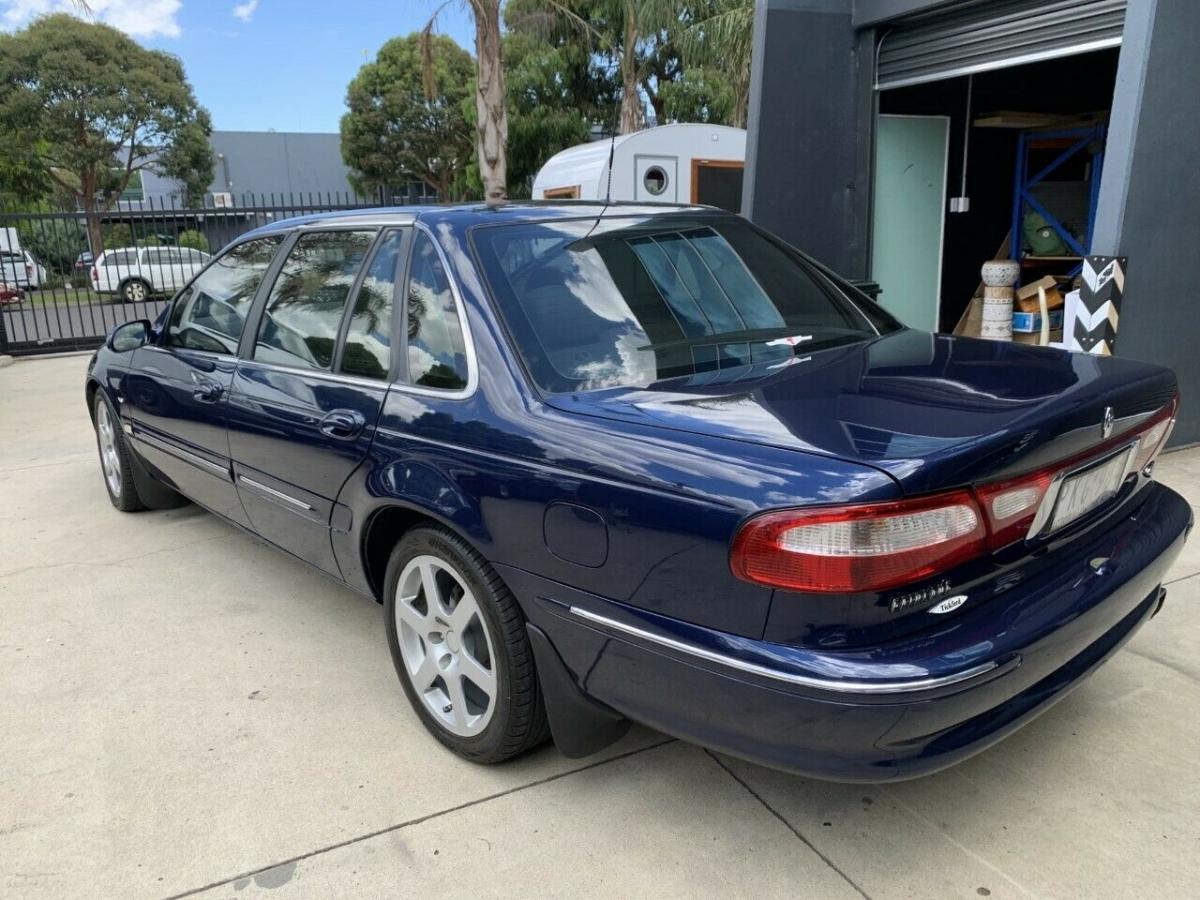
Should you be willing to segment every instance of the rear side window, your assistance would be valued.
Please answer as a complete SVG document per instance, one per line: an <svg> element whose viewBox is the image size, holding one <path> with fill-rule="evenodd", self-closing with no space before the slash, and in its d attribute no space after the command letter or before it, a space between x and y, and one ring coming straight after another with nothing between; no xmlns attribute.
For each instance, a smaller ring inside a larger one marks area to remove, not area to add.
<svg viewBox="0 0 1200 900"><path fill-rule="evenodd" d="M245 242L230 249L203 272L179 295L173 307L167 333L167 345L232 355L236 353L248 310L270 263L282 240L279 235Z"/></svg>
<svg viewBox="0 0 1200 900"><path fill-rule="evenodd" d="M137 264L136 251L128 250L114 251L105 254L102 265L105 267L129 266Z"/></svg>
<svg viewBox="0 0 1200 900"><path fill-rule="evenodd" d="M302 234L292 248L272 288L261 318L254 354L256 360L314 369L330 369L339 330L350 289L376 234L374 230L317 232Z"/></svg>
<svg viewBox="0 0 1200 900"><path fill-rule="evenodd" d="M413 250L408 289L406 319L408 380L414 385L451 390L464 389L468 383L468 365L465 341L449 279L433 242L425 232L417 232Z"/></svg>
<svg viewBox="0 0 1200 900"><path fill-rule="evenodd" d="M373 255L357 293L348 325L340 367L343 373L373 378L387 378L391 364L392 324L395 290L398 277L404 234L398 230L386 233Z"/></svg>

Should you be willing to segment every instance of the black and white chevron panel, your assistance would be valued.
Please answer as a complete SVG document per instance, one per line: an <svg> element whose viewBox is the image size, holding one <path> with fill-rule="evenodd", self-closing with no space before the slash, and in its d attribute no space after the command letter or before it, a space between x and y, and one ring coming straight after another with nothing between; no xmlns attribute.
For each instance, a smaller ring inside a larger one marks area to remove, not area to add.
<svg viewBox="0 0 1200 900"><path fill-rule="evenodd" d="M1069 342L1070 350L1105 356L1112 355L1118 326L1125 279L1126 257L1088 256L1083 261L1080 301Z"/></svg>

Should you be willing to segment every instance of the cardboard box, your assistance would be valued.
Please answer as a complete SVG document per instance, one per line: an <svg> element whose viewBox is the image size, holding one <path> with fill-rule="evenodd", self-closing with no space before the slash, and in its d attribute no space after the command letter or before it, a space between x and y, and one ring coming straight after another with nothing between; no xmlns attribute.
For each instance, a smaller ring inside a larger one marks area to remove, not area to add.
<svg viewBox="0 0 1200 900"><path fill-rule="evenodd" d="M1029 333L1038 334L1041 330L1041 315L1037 312L1025 312L1014 310L1013 315L1013 333ZM1061 330L1063 322L1063 309L1059 308L1049 311L1050 331Z"/></svg>
<svg viewBox="0 0 1200 900"><path fill-rule="evenodd" d="M1024 312L1039 312L1040 308L1039 295L1039 287L1046 290L1047 308L1051 310L1062 307L1065 299L1059 290L1057 280L1051 276L1045 276L1037 281L1015 290L1014 309Z"/></svg>

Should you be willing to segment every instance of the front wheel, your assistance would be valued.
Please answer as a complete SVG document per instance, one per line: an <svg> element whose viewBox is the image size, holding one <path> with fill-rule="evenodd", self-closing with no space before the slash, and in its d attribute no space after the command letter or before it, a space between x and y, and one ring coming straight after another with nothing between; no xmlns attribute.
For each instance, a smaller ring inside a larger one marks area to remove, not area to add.
<svg viewBox="0 0 1200 900"><path fill-rule="evenodd" d="M124 301L129 303L144 302L150 296L151 288L149 284L143 280L139 279L131 279L125 283L121 290L121 294Z"/></svg>
<svg viewBox="0 0 1200 900"><path fill-rule="evenodd" d="M98 448L106 489L113 506L122 511L131 512L141 510L145 508L137 492L129 459L129 450L125 445L118 418L102 390L97 390L94 400L94 414Z"/></svg>
<svg viewBox="0 0 1200 900"><path fill-rule="evenodd" d="M498 763L518 755L548 739L549 731L523 616L515 599L486 560L453 533L438 527L419 527L405 534L392 553L385 581L386 630L393 661L407 697L425 726L439 741L463 757L478 763Z"/></svg>

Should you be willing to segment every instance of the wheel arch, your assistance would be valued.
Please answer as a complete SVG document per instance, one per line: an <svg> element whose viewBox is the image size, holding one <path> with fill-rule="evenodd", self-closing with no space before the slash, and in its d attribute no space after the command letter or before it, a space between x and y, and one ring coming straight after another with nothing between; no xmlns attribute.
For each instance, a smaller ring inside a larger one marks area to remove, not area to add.
<svg viewBox="0 0 1200 900"><path fill-rule="evenodd" d="M437 526L451 532L482 556L490 561L489 556L461 523L423 507L399 502L390 502L373 510L369 515L362 530L359 549L361 565L369 587L377 602L383 603L383 583L392 550L405 534L419 526Z"/></svg>

